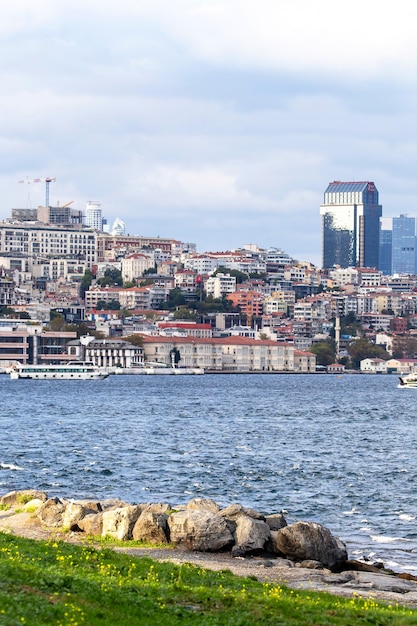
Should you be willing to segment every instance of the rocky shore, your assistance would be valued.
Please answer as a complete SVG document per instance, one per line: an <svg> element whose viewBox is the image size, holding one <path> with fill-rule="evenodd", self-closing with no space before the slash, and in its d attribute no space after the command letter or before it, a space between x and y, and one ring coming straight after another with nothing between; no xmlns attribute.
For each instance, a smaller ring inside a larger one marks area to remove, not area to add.
<svg viewBox="0 0 417 626"><path fill-rule="evenodd" d="M0 530L35 539L59 538L72 543L81 543L86 536L108 536L123 542L132 539L145 542L149 547L122 547L114 548L138 557L145 556L180 564L186 562L214 570L229 570L241 576L256 576L259 580L284 584L290 587L325 591L344 596L358 595L417 608L417 576L389 571L380 563L373 564L350 560L343 542L322 525L312 522L296 522L290 525L279 511L266 515L236 503L222 509L213 500L196 498L181 506L159 503L130 504L116 500L96 501L79 501L48 497L46 493L34 490L10 492L0 497Z"/></svg>

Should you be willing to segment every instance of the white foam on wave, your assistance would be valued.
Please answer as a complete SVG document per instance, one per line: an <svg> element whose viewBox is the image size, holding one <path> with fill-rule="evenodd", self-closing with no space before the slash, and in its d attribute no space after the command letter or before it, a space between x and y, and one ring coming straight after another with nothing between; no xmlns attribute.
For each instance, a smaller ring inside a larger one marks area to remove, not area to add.
<svg viewBox="0 0 417 626"><path fill-rule="evenodd" d="M349 511L342 511L343 515L350 516L356 514L358 512L356 508L354 507Z"/></svg>
<svg viewBox="0 0 417 626"><path fill-rule="evenodd" d="M416 516L411 515L403 513L405 514L399 514L399 519L406 521L412 521L416 519Z"/></svg>
<svg viewBox="0 0 417 626"><path fill-rule="evenodd" d="M3 469L7 470L7 469L15 471L22 471L25 469L21 467L13 464L1 463L0 464L0 468Z"/></svg>
<svg viewBox="0 0 417 626"><path fill-rule="evenodd" d="M379 535L371 535L370 538L376 543L391 543L399 541L406 541L404 538L387 536Z"/></svg>

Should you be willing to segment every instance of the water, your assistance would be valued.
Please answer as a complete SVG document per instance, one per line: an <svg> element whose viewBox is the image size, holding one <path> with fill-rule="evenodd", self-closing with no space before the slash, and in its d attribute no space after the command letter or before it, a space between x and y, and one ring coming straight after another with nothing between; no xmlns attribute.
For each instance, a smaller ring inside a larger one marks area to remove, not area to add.
<svg viewBox="0 0 417 626"><path fill-rule="evenodd" d="M236 502L270 513L284 510L288 521L305 520L321 522L347 543L350 558L370 557L396 569L417 572L417 468L415 462L417 439L415 408L417 390L397 388L397 378L389 376L269 375L210 375L177 377L141 376L112 376L102 381L11 381L8 376L0 376L1 411L0 468L0 494L13 489L38 488L53 496L101 498L118 497L130 502L167 501L174 505L185 502L195 496L210 497L223 506Z"/></svg>

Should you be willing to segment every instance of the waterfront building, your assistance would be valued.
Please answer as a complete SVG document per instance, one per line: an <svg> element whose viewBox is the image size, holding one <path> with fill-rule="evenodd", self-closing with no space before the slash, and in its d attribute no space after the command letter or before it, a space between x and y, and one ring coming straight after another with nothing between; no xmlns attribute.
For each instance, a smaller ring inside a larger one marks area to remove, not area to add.
<svg viewBox="0 0 417 626"><path fill-rule="evenodd" d="M380 220L382 216L382 207L379 203L378 192L373 182L345 182L335 181L330 183L324 193L324 203L319 207L322 219L323 268L328 269L336 265L344 268L349 267L379 267L379 242Z"/></svg>

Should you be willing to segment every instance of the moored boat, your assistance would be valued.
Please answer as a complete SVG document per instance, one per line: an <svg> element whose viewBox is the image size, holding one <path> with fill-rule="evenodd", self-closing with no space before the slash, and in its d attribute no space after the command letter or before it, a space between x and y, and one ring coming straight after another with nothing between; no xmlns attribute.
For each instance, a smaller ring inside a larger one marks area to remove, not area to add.
<svg viewBox="0 0 417 626"><path fill-rule="evenodd" d="M18 364L10 370L10 378L15 379L64 380L100 380L106 378L110 372L97 366L90 362L75 361L64 364L53 364L31 365Z"/></svg>

